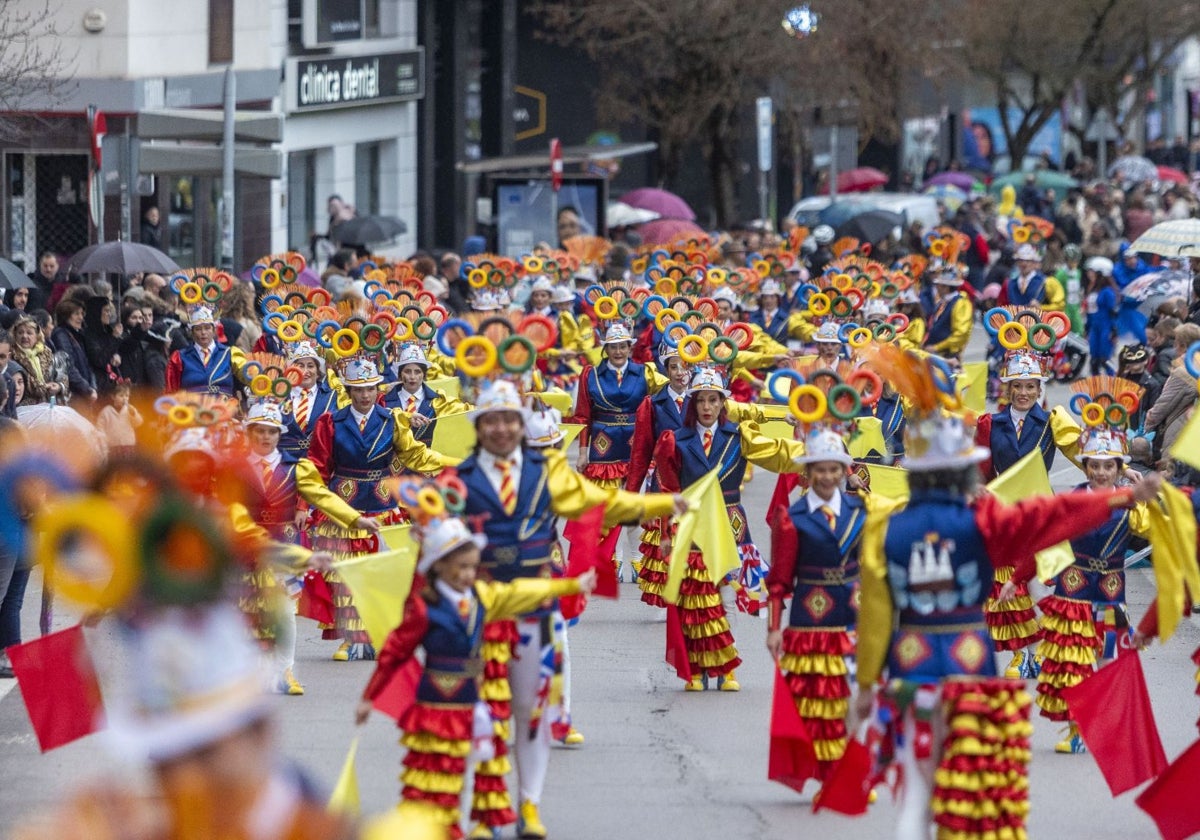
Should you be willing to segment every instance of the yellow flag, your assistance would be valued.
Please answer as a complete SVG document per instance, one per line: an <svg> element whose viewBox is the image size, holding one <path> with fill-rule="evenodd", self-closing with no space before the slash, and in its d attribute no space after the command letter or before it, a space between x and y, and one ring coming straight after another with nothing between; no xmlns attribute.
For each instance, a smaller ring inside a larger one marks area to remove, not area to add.
<svg viewBox="0 0 1200 840"><path fill-rule="evenodd" d="M763 436L771 439L782 440L794 440L795 436L796 428L783 420L770 417L767 417L765 422L758 427Z"/></svg>
<svg viewBox="0 0 1200 840"><path fill-rule="evenodd" d="M584 424L576 424L564 423L559 425L564 435L564 440L559 444L559 448L566 450L577 439L584 427Z"/></svg>
<svg viewBox="0 0 1200 840"><path fill-rule="evenodd" d="M384 813L373 816L367 820L359 835L364 840L444 840L448 836L445 826L440 820L440 814L432 804L409 799Z"/></svg>
<svg viewBox="0 0 1200 840"><path fill-rule="evenodd" d="M870 476L870 495L897 501L903 501L908 499L910 494L907 479L907 471L899 467L869 464L864 465Z"/></svg>
<svg viewBox="0 0 1200 840"><path fill-rule="evenodd" d="M1173 444L1169 454L1173 458L1200 470L1200 410L1193 410L1191 417L1186 423Z"/></svg>
<svg viewBox="0 0 1200 840"><path fill-rule="evenodd" d="M1035 448L1003 473L988 483L987 487L999 500L1007 504L1013 504L1033 496L1048 496L1053 493L1041 451ZM1073 563L1074 556L1069 544L1065 541L1036 553L1038 578L1043 581L1051 580Z"/></svg>
<svg viewBox="0 0 1200 840"><path fill-rule="evenodd" d="M337 782L327 805L327 812L339 814L352 819L357 819L360 814L360 798L356 770L356 753L359 739L356 735L350 746Z"/></svg>
<svg viewBox="0 0 1200 840"><path fill-rule="evenodd" d="M409 549L415 553L419 550L411 534L411 525L407 524L384 526L380 531L380 537L383 543L391 550Z"/></svg>
<svg viewBox="0 0 1200 840"><path fill-rule="evenodd" d="M464 458L470 454L476 443L475 425L467 412L459 412L438 417L436 423L430 448L443 455L458 458Z"/></svg>
<svg viewBox="0 0 1200 840"><path fill-rule="evenodd" d="M987 362L971 362L963 365L963 371L956 376L955 380L957 389L966 408L979 414L986 413L987 369Z"/></svg>
<svg viewBox="0 0 1200 840"><path fill-rule="evenodd" d="M1159 637L1164 642L1171 637L1178 625L1189 596L1194 600L1200 592L1200 570L1196 562L1196 535L1197 527L1191 501L1176 487L1163 483L1161 502L1148 505L1149 517L1149 539L1153 547L1152 556L1157 594Z"/></svg>
<svg viewBox="0 0 1200 840"><path fill-rule="evenodd" d="M403 615L403 607L411 588L416 565L417 553L414 546L407 546L397 549L336 562L333 567L350 589L354 604L373 645L378 650L382 648L389 633L398 626Z"/></svg>
<svg viewBox="0 0 1200 840"><path fill-rule="evenodd" d="M442 392L449 398L459 398L461 393L461 385L460 380L456 377L451 376L427 380L425 384L434 390Z"/></svg>
<svg viewBox="0 0 1200 840"><path fill-rule="evenodd" d="M678 603L680 586L685 574L688 555L693 544L702 552L706 567L712 581L717 584L728 574L740 567L740 560L718 478L719 472L715 469L681 493L689 504L689 510L678 518L678 528L673 542L667 581L663 593L664 599L671 603Z"/></svg>
<svg viewBox="0 0 1200 840"><path fill-rule="evenodd" d="M858 434L847 443L849 453L852 458L859 459L865 457L870 454L872 450L881 455L887 454L887 448L882 429L882 422L879 418L872 416L865 416L857 419L856 423Z"/></svg>
<svg viewBox="0 0 1200 840"><path fill-rule="evenodd" d="M541 392L537 395L547 406L558 409L560 413L563 417L568 417L574 415L574 402L571 395L559 388L549 388Z"/></svg>

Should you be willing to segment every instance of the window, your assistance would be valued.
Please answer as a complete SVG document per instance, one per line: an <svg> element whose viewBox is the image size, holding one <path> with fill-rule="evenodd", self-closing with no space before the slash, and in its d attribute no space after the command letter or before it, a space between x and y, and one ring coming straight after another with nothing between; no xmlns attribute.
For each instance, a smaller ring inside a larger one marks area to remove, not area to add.
<svg viewBox="0 0 1200 840"><path fill-rule="evenodd" d="M369 214L378 215L380 210L380 170L381 144L377 142L357 144L355 163L355 204L359 215Z"/></svg>
<svg viewBox="0 0 1200 840"><path fill-rule="evenodd" d="M300 151L290 153L288 157L288 246L295 250L308 251L310 239L316 229L315 183L316 163L316 151Z"/></svg>
<svg viewBox="0 0 1200 840"><path fill-rule="evenodd" d="M209 64L231 64L233 60L234 18L234 0L209 0Z"/></svg>

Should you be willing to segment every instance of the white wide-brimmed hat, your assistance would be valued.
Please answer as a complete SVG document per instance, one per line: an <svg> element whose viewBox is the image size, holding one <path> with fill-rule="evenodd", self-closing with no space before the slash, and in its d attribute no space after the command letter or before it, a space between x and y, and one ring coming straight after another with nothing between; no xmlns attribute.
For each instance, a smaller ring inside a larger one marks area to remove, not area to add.
<svg viewBox="0 0 1200 840"><path fill-rule="evenodd" d="M724 378L719 371L711 367L699 367L694 373L686 393L690 396L699 392L708 391L717 392L726 397L730 397L730 392L726 386Z"/></svg>
<svg viewBox="0 0 1200 840"><path fill-rule="evenodd" d="M634 340L633 336L628 327L622 321L616 321L607 330L601 343L605 345L624 342L632 344Z"/></svg>
<svg viewBox="0 0 1200 840"><path fill-rule="evenodd" d="M423 575L428 573L433 564L457 550L466 546L473 546L482 550L487 544L486 536L472 532L461 519L450 517L431 521L422 531L420 555L416 570Z"/></svg>
<svg viewBox="0 0 1200 840"><path fill-rule="evenodd" d="M415 343L410 342L401 345L399 351L397 365L398 370L409 364L415 364L427 369L431 366L421 346Z"/></svg>
<svg viewBox="0 0 1200 840"><path fill-rule="evenodd" d="M525 414L525 438L528 445L534 448L548 448L557 446L566 438L560 425L562 421L561 413L553 407L546 407L538 410L527 410Z"/></svg>
<svg viewBox="0 0 1200 840"><path fill-rule="evenodd" d="M283 417L282 408L278 401L271 399L255 399L249 405L246 418L243 422L243 426L260 425L270 426L282 430L286 428Z"/></svg>
<svg viewBox="0 0 1200 840"><path fill-rule="evenodd" d="M374 360L360 356L355 356L344 359L339 372L339 377L343 385L347 387L363 387L376 386L384 381Z"/></svg>
<svg viewBox="0 0 1200 840"><path fill-rule="evenodd" d="M506 380L496 380L487 382L483 385L474 409L469 412L469 416L474 420L486 414L503 411L511 411L516 412L524 417L525 409L519 392L514 384Z"/></svg>
<svg viewBox="0 0 1200 840"><path fill-rule="evenodd" d="M848 466L852 464L853 460L849 454L842 435L827 426L818 424L810 428L803 440L805 451L803 455L795 459L796 464L810 464L822 462L834 462Z"/></svg>

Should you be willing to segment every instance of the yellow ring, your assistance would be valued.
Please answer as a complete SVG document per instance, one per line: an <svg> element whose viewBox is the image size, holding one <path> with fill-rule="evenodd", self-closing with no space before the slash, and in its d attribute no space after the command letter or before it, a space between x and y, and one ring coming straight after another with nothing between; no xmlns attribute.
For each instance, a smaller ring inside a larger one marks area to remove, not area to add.
<svg viewBox="0 0 1200 840"><path fill-rule="evenodd" d="M395 317L396 327L393 339L399 341L405 341L413 337L413 326L411 320L402 316Z"/></svg>
<svg viewBox="0 0 1200 840"><path fill-rule="evenodd" d="M467 279L470 286L475 289L484 288L487 284L487 272L481 268L474 268L468 274Z"/></svg>
<svg viewBox="0 0 1200 840"><path fill-rule="evenodd" d="M675 279L668 277L663 277L658 280L655 285L655 293L668 297L676 296L678 287Z"/></svg>
<svg viewBox="0 0 1200 840"><path fill-rule="evenodd" d="M690 364L697 364L708 356L708 342L702 337L698 335L690 334L680 339L677 345L677 350L681 359ZM686 347L695 344L698 348L696 352L692 353L687 352Z"/></svg>
<svg viewBox="0 0 1200 840"><path fill-rule="evenodd" d="M344 358L351 356L358 352L361 346L359 334L353 329L344 327L336 331L331 338L331 346L337 356ZM340 345L340 339L345 336L352 338L350 349L343 349Z"/></svg>
<svg viewBox="0 0 1200 840"><path fill-rule="evenodd" d="M455 361L459 370L470 377L483 377L494 370L498 359L498 351L496 347L487 336L473 335L465 338L455 347ZM484 360L477 364L472 363L469 358L468 353L477 348L484 351Z"/></svg>
<svg viewBox="0 0 1200 840"><path fill-rule="evenodd" d="M593 305L593 309L597 317L601 319L608 320L615 319L618 314L618 304L612 296L604 295L597 298ZM603 306L605 311L601 311Z"/></svg>
<svg viewBox="0 0 1200 840"><path fill-rule="evenodd" d="M844 292L854 287L854 279L850 274L840 273L832 276L830 283L834 288L841 292Z"/></svg>
<svg viewBox="0 0 1200 840"><path fill-rule="evenodd" d="M54 592L76 605L95 610L111 610L127 600L137 583L137 569L134 562L135 550L133 535L126 514L110 501L96 495L79 495L55 504L36 516L33 523L34 532L40 534L36 549L36 562L42 563L47 580ZM72 533L84 533L99 543L109 564L107 580L97 583L93 577L78 577L58 563L61 538Z"/></svg>
<svg viewBox="0 0 1200 840"><path fill-rule="evenodd" d="M654 321L657 328L660 332L664 332L668 324L677 321L679 318L677 311L667 307L665 307L654 315Z"/></svg>
<svg viewBox="0 0 1200 840"><path fill-rule="evenodd" d="M256 396L264 396L270 393L272 386L272 381L270 377L265 374L258 374L252 378L249 386L252 394Z"/></svg>
<svg viewBox="0 0 1200 840"><path fill-rule="evenodd" d="M1023 323L1016 321L1007 321L999 329L997 333L997 340L1005 349L1012 350L1022 347L1027 343L1027 330ZM1017 339L1006 339L1006 333L1013 331L1017 334Z"/></svg>
<svg viewBox="0 0 1200 840"><path fill-rule="evenodd" d="M424 486L417 492L417 501L419 509L430 516L441 516L446 510L445 500L441 493L433 487L429 486Z"/></svg>
<svg viewBox="0 0 1200 840"><path fill-rule="evenodd" d="M169 409L167 416L169 421L176 427L186 427L191 425L195 417L195 411L191 406L184 404L176 404Z"/></svg>
<svg viewBox="0 0 1200 840"><path fill-rule="evenodd" d="M302 325L294 319L289 319L281 323L276 329L277 337L284 342L293 342L298 341L305 337Z"/></svg>
<svg viewBox="0 0 1200 840"><path fill-rule="evenodd" d="M707 269L706 278L709 283L715 286L724 285L728 279L728 271L722 268L714 268Z"/></svg>
<svg viewBox="0 0 1200 840"><path fill-rule="evenodd" d="M873 339L873 333L867 327L858 327L850 332L847 338L849 346L856 349L866 346Z"/></svg>
<svg viewBox="0 0 1200 840"><path fill-rule="evenodd" d="M181 285L179 293L180 298L183 303L190 305L198 303L202 300L202 290L200 284L193 282L188 282Z"/></svg>
<svg viewBox="0 0 1200 840"><path fill-rule="evenodd" d="M1083 406L1081 413L1081 418L1086 425L1090 427L1096 427L1102 424L1105 419L1105 408L1098 403L1094 402L1089 402ZM1091 412L1091 417L1088 416Z"/></svg>
<svg viewBox="0 0 1200 840"><path fill-rule="evenodd" d="M794 417L801 423L812 423L821 419L826 413L828 405L826 394L813 384L805 384L792 388L788 401L789 409ZM815 408L809 412L802 411L799 407L800 399L806 396L812 397L815 401Z"/></svg>
<svg viewBox="0 0 1200 840"><path fill-rule="evenodd" d="M277 287L281 282L281 277L278 271L273 268L268 268L262 272L259 279L262 286L267 289L271 289Z"/></svg>
<svg viewBox="0 0 1200 840"><path fill-rule="evenodd" d="M810 296L808 305L810 313L814 315L821 316L829 313L832 303L828 295L822 292L818 292Z"/></svg>

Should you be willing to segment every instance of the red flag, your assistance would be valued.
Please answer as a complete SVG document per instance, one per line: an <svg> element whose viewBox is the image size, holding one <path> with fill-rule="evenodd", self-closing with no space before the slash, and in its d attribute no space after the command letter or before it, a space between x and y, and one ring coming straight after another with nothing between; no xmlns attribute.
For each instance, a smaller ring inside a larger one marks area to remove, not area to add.
<svg viewBox="0 0 1200 840"><path fill-rule="evenodd" d="M796 708L792 694L780 672L775 668L772 711L770 722L768 780L777 781L801 793L808 778L817 778L818 764L809 734Z"/></svg>
<svg viewBox="0 0 1200 840"><path fill-rule="evenodd" d="M600 506L589 510L576 520L567 522L562 536L570 542L566 576L574 577L592 568L597 568L598 580L594 594L601 597L617 598L618 592L615 565L611 562L615 551L616 542L621 532L619 528L613 528L602 540L604 508Z"/></svg>
<svg viewBox="0 0 1200 840"><path fill-rule="evenodd" d="M1089 751L1094 757L1114 797L1156 776L1168 766L1154 719L1140 658L1136 651L1129 651L1099 670L1079 684L1063 690L1072 720L1076 722Z"/></svg>
<svg viewBox="0 0 1200 840"><path fill-rule="evenodd" d="M666 645L665 660L667 664L674 668L680 679L691 680L692 672L686 648L686 642L683 634L677 605L668 604L666 608L667 612L666 631Z"/></svg>
<svg viewBox="0 0 1200 840"><path fill-rule="evenodd" d="M417 687L422 674L422 667L418 660L410 659L396 671L384 689L373 701L373 707L384 714L398 721L409 708L415 704Z"/></svg>
<svg viewBox="0 0 1200 840"><path fill-rule="evenodd" d="M785 474L778 475L772 497L767 506L767 512L765 520L768 527L775 527L776 518L781 512L785 514L790 506L790 494L797 486L804 486L799 474Z"/></svg>
<svg viewBox="0 0 1200 840"><path fill-rule="evenodd" d="M1200 832L1200 801L1196 799L1195 788L1196 779L1200 777L1200 740L1194 743L1169 766L1136 798L1135 803L1154 820L1164 840L1182 840Z"/></svg>
<svg viewBox="0 0 1200 840"><path fill-rule="evenodd" d="M550 142L549 151L550 161L551 183L552 189L556 194L560 189L563 182L563 155L561 141L557 138L553 138Z"/></svg>
<svg viewBox="0 0 1200 840"><path fill-rule="evenodd" d="M304 576L296 614L321 623L330 625L334 623L334 606L333 595L328 583L320 573L311 570Z"/></svg>
<svg viewBox="0 0 1200 840"><path fill-rule="evenodd" d="M842 757L832 768L822 787L818 798L814 799L813 806L814 812L825 809L852 816L862 815L868 809L871 786L871 757L868 748L860 741L851 738Z"/></svg>
<svg viewBox="0 0 1200 840"><path fill-rule="evenodd" d="M8 654L41 749L45 752L97 731L102 726L103 704L99 683L80 625L71 627L7 649Z"/></svg>

